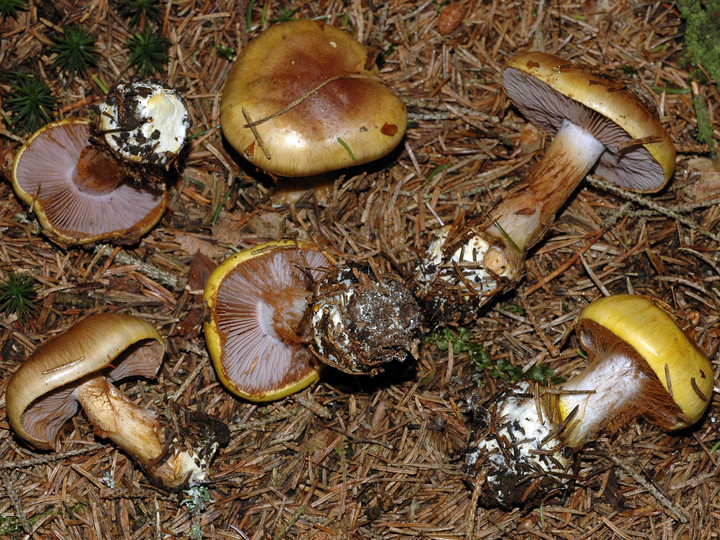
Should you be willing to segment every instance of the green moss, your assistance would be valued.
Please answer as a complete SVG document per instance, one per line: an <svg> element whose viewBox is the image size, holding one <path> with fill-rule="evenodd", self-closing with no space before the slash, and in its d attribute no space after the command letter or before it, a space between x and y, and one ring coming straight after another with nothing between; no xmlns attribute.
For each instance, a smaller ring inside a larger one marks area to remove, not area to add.
<svg viewBox="0 0 720 540"><path fill-rule="evenodd" d="M57 100L49 86L38 73L27 74L19 69L3 73L1 79L11 88L3 102L4 108L12 114L10 125L13 130L20 133L31 133L53 120L53 112L56 108Z"/></svg>
<svg viewBox="0 0 720 540"><path fill-rule="evenodd" d="M17 10L25 10L28 8L26 0L0 0L0 19L11 18L17 18Z"/></svg>
<svg viewBox="0 0 720 540"><path fill-rule="evenodd" d="M494 360L481 344L471 341L472 334L470 330L460 326L456 332L447 328L441 329L427 338L428 342L433 343L442 351L446 351L452 345L454 355L468 354L477 374L485 373L492 378L511 381L530 380L550 381L555 384L560 382L564 379L555 376L553 370L543 365L536 364L526 371L515 365L505 358Z"/></svg>
<svg viewBox="0 0 720 540"><path fill-rule="evenodd" d="M710 119L706 101L701 95L695 95L693 98L693 104L696 116L697 128L697 139L703 143L709 143L712 141L713 129Z"/></svg>
<svg viewBox="0 0 720 540"><path fill-rule="evenodd" d="M716 86L720 91L720 0L677 0L677 6L685 23L685 47L688 61L694 66L701 65L715 81Z"/></svg>
<svg viewBox="0 0 720 540"><path fill-rule="evenodd" d="M98 56L95 37L90 33L88 29L78 25L71 25L64 28L61 34L55 36L54 42L50 47L50 51L56 53L56 56L52 63L53 68L57 67L71 75L78 74L83 74L87 72L89 66L96 64Z"/></svg>

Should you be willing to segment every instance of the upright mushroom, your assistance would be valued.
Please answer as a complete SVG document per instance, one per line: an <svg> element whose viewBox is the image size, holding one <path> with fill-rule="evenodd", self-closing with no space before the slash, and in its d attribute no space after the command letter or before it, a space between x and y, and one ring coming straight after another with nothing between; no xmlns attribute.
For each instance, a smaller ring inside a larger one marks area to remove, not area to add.
<svg viewBox="0 0 720 540"><path fill-rule="evenodd" d="M14 160L12 175L12 184L18 196L32 208L46 233L63 244L83 244L103 240L110 240L126 244L135 243L159 221L167 205L165 186L137 186L125 172L125 168L113 155L90 142L91 130L90 121L83 119L66 119L50 123L34 133L20 149Z"/></svg>
<svg viewBox="0 0 720 540"><path fill-rule="evenodd" d="M701 418L711 400L713 387L713 369L708 359L667 313L650 300L640 296L618 295L595 300L583 311L576 325L582 347L588 352L588 367L555 390L542 390L536 396L527 383L509 389L485 411L476 411L477 429L470 443L465 462L467 471L477 481L484 482L479 499L483 505L505 508L537 504L553 491L563 489L571 476L568 470L575 452L602 428L614 429L640 415L665 430L676 430L690 426Z"/></svg>
<svg viewBox="0 0 720 540"><path fill-rule="evenodd" d="M52 449L58 432L68 419L76 413L79 403L99 436L109 438L140 464L153 483L168 489L177 489L206 482L210 462L219 445L227 442L229 434L226 426L208 415L186 411L181 412L177 423L167 424L154 412L136 405L111 383L129 377L154 377L160 366L164 352L164 342L154 327L142 319L121 314L97 314L85 318L35 351L10 378L6 392L6 405L9 422L16 433L38 449L47 450Z"/></svg>
<svg viewBox="0 0 720 540"><path fill-rule="evenodd" d="M479 307L500 290L517 282L522 275L526 253L546 232L560 209L587 173L591 170L608 181L635 191L654 192L662 188L670 178L674 169L675 149L667 133L654 116L618 81L602 75L590 68L575 66L558 57L543 52L527 52L513 57L503 71L503 86L509 97L528 119L554 137L544 156L523 183L486 216L480 216L439 230L417 272L418 293L438 320L472 319Z"/></svg>
<svg viewBox="0 0 720 540"><path fill-rule="evenodd" d="M224 135L233 147L252 163L273 175L293 177L313 175L372 161L389 153L403 137L407 124L407 114L403 102L383 84L376 66L367 49L346 32L319 21L295 20L271 26L247 45L238 57L225 83L221 104L221 123Z"/></svg>

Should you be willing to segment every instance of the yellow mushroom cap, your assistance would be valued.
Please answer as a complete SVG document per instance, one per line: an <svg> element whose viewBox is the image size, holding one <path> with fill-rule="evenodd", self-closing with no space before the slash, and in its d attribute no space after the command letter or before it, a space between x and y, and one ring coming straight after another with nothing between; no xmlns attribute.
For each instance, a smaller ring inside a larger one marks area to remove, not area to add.
<svg viewBox="0 0 720 540"><path fill-rule="evenodd" d="M369 51L348 33L318 21L297 20L273 25L250 42L238 57L230 72L223 89L221 105L221 123L224 135L233 147L252 163L272 174L292 177L307 176L373 161L389 153L401 141L407 126L407 113L403 102L381 82L376 65L366 66ZM283 113L254 127L262 146L252 130L244 125L249 122L242 109L255 122L283 110L308 94L307 98ZM269 160L262 147L269 153Z"/></svg>
<svg viewBox="0 0 720 540"><path fill-rule="evenodd" d="M640 191L659 191L672 176L675 164L675 148L667 132L651 112L619 81L588 67L574 65L564 59L544 52L530 51L511 57L503 72L503 85L508 95L526 118L550 134L554 134L565 119L587 130L605 146L606 150L599 158L594 170L598 175L624 188ZM587 111L594 111L598 115L589 115Z"/></svg>
<svg viewBox="0 0 720 540"><path fill-rule="evenodd" d="M713 370L709 360L666 312L649 299L634 295L616 295L598 299L586 307L582 313L580 319L588 319L602 326L634 348L645 360L674 401L688 418L690 422L678 422L672 429L680 429L693 424L702 416L710 401L713 389Z"/></svg>
<svg viewBox="0 0 720 540"><path fill-rule="evenodd" d="M305 343L301 342L299 331L312 289L312 283L322 278L328 270L330 260L316 245L287 241L267 243L235 254L218 266L207 281L204 296L211 316L205 327L206 342L219 379L228 390L241 397L253 401L268 401L282 398L306 387L318 378L320 367Z"/></svg>

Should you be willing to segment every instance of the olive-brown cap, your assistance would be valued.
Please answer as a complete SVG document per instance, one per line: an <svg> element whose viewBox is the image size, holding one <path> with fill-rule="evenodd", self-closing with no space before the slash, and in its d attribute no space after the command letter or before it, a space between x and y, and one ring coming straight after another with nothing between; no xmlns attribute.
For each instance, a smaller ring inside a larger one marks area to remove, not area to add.
<svg viewBox="0 0 720 540"><path fill-rule="evenodd" d="M74 118L52 122L34 133L20 149L14 161L12 182L17 195L33 208L45 232L63 244L83 244L103 240L111 240L126 244L135 243L159 221L167 205L165 186L139 186L132 182L114 156L90 143L91 128L89 120Z"/></svg>
<svg viewBox="0 0 720 540"><path fill-rule="evenodd" d="M46 343L25 360L9 380L6 392L6 406L8 419L16 433L39 449L50 449L60 428L77 411L78 405L72 391L84 377L102 372L111 382L131 376L154 377L158 370L164 353L164 341L155 328L145 320L128 315L103 313L89 316Z"/></svg>
<svg viewBox="0 0 720 540"><path fill-rule="evenodd" d="M250 42L238 57L225 83L221 104L221 123L224 135L233 147L254 164L272 174L291 177L311 175L369 162L384 156L400 143L407 126L407 113L403 102L381 82L376 65L369 65L368 50L345 31L317 21L298 20L273 25ZM258 121L281 111L285 112L254 127L256 134L246 125L250 120ZM297 100L302 100L298 105L289 107Z"/></svg>
<svg viewBox="0 0 720 540"><path fill-rule="evenodd" d="M565 119L587 130L607 148L598 160L594 171L601 177L624 188L640 191L659 191L672 176L675 164L675 148L667 132L654 116L638 99L617 80L601 74L591 68L576 66L561 58L544 52L533 51L519 54L510 59L503 72L503 85L506 93L526 118L550 134L554 134Z"/></svg>

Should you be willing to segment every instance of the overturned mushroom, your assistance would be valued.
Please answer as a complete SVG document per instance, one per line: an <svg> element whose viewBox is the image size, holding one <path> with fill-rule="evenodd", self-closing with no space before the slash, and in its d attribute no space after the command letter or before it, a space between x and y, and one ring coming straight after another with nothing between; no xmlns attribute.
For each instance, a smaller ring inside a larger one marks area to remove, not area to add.
<svg viewBox="0 0 720 540"><path fill-rule="evenodd" d="M82 119L65 119L48 124L32 135L19 151L14 160L12 182L17 195L33 209L42 227L49 236L64 244L82 244L105 240L126 244L135 243L159 221L167 205L165 186L139 186L125 173L125 169L114 156L90 142L91 128L89 121Z"/></svg>
<svg viewBox="0 0 720 540"><path fill-rule="evenodd" d="M233 147L253 164L274 175L291 177L308 176L369 162L384 156L397 146L404 135L407 124L407 113L403 102L382 83L378 69L366 48L346 32L319 21L295 20L271 26L247 45L238 57L225 83L221 104L221 123L224 135Z"/></svg>
<svg viewBox="0 0 720 540"><path fill-rule="evenodd" d="M219 445L226 443L229 436L228 428L218 420L204 414L180 410L174 423L166 423L154 412L134 404L113 385L114 381L133 376L155 377L164 353L164 342L153 326L140 318L117 314L97 314L85 318L62 334L49 341L27 358L9 380L6 393L7 417L16 433L38 449L52 450L58 432L80 405L93 425L96 435L112 440L138 463L156 485L169 489L177 489L202 483L207 480L210 463Z"/></svg>
<svg viewBox="0 0 720 540"><path fill-rule="evenodd" d="M475 411L477 425L465 461L467 471L474 480L482 483L480 501L485 506L507 508L538 504L554 491L563 490L571 476L569 469L576 451L601 429L613 430L639 415L667 431L689 427L701 418L712 397L713 371L709 360L683 332L668 314L651 301L640 296L620 295L600 299L590 304L582 313L576 326L582 347L588 352L589 366L555 390L542 390L536 395L526 382L508 389L487 411Z"/></svg>
<svg viewBox="0 0 720 540"><path fill-rule="evenodd" d="M111 89L104 102L99 105L98 132L103 138L109 150L123 162L167 169L176 162L187 140L189 128L192 124L189 114L180 95L173 89L165 87L157 81L151 80L132 79L118 84ZM145 171L153 172L151 167Z"/></svg>
<svg viewBox="0 0 720 540"><path fill-rule="evenodd" d="M265 401L279 399L305 388L317 379L323 363L352 374L375 374L382 365L394 360L403 360L417 348L419 327L421 319L419 307L400 279L384 273L379 280L370 269L351 264L338 267L333 257L313 244L281 241L267 243L235 254L222 263L207 280L205 298L209 311L209 320L205 326L206 341L220 381L234 394L252 401Z"/></svg>
<svg viewBox="0 0 720 540"><path fill-rule="evenodd" d="M660 190L670 178L674 169L675 149L666 131L635 97L617 81L549 54L538 52L527 52L513 57L503 71L503 85L509 97L528 119L554 137L544 156L524 182L486 216L480 216L443 227L438 231L417 271L418 293L434 319L441 321L474 319L479 308L498 292L516 283L522 277L525 257L529 249L544 236L559 210L591 169L608 181L628 189L651 192Z"/></svg>
<svg viewBox="0 0 720 540"><path fill-rule="evenodd" d="M332 263L327 255L316 246L307 243L285 242L270 242L235 254L219 265L207 281L204 297L209 310L209 320L205 326L206 342L220 380L232 393L252 401L267 401L282 398L306 387L318 378L320 366L300 337L300 325L305 313L314 283L323 277Z"/></svg>

